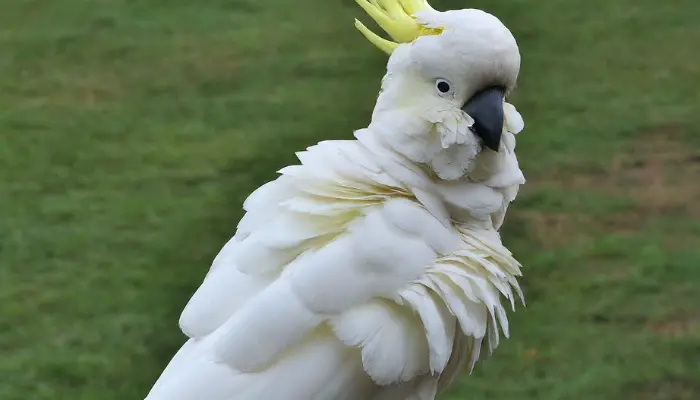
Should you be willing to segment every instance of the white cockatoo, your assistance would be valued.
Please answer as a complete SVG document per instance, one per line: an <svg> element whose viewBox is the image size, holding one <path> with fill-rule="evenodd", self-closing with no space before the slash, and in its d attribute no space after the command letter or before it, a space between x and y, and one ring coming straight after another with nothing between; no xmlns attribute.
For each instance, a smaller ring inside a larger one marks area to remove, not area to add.
<svg viewBox="0 0 700 400"><path fill-rule="evenodd" d="M499 231L507 209L524 180L514 152L516 135L524 125L519 113L503 99L514 88L520 65L519 49L511 32L494 16L476 9L437 12L423 0L356 0L394 41L382 39L357 21L356 26L374 44L391 55L369 127L355 131L355 140L325 140L297 154L301 164L282 168L279 177L256 190L244 203L245 213L233 238L221 250L204 280L183 311L179 326L190 339L179 349L146 398L150 400L433 400L462 369L471 371L483 346L489 354L498 344L500 335L509 336L505 305L523 297L517 281L521 266L501 243Z"/></svg>

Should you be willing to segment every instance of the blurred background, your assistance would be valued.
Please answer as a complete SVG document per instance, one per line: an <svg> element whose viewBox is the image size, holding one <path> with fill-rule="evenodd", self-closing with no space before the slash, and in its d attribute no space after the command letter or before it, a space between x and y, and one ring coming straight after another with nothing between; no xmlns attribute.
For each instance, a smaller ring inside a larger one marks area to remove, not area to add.
<svg viewBox="0 0 700 400"><path fill-rule="evenodd" d="M240 218L242 201L258 186L275 177L277 169L296 161L294 152L324 139L345 139L368 122L387 58L353 30L353 17L369 21L352 0L61 0L0 0L0 400L84 399L105 400L142 399L184 338L176 326L179 314ZM518 136L518 153L528 181L504 226L505 242L525 266L523 282L528 305L512 315L512 339L503 342L493 357L478 364L474 373L455 384L446 399L660 399L700 399L700 3L696 0L655 1L649 0L432 0L437 9L477 7L499 16L519 40L523 61L519 88L511 100L525 116L526 130Z"/></svg>

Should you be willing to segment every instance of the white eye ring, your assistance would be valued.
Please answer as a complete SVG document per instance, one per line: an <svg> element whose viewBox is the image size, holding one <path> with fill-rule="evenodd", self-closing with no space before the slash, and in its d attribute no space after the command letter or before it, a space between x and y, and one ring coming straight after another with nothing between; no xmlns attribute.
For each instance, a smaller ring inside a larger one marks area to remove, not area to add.
<svg viewBox="0 0 700 400"><path fill-rule="evenodd" d="M436 90L437 90L440 95L448 95L454 92L452 86L447 80L443 79L437 79L435 83Z"/></svg>

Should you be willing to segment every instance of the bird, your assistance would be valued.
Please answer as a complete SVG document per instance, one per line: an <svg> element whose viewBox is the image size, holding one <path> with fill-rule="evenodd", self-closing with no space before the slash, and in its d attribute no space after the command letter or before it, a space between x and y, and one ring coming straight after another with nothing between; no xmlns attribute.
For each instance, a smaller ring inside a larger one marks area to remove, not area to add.
<svg viewBox="0 0 700 400"><path fill-rule="evenodd" d="M382 38L356 19L355 25L368 41L389 56L369 125L355 131L353 140L324 140L296 153L300 163L281 168L277 177L253 191L243 204L244 213L232 238L221 248L199 286L180 315L179 327L187 337L146 396L146 400L423 400L437 399L462 371L470 373L483 354L494 352L502 336L509 337L508 308L515 312L517 302L526 305L519 282L522 266L501 241L500 231L509 206L526 180L515 155L516 135L525 128L521 114L507 100L517 84L521 57L514 35L495 15L476 9L438 11L424 0L355 0L391 39Z"/></svg>

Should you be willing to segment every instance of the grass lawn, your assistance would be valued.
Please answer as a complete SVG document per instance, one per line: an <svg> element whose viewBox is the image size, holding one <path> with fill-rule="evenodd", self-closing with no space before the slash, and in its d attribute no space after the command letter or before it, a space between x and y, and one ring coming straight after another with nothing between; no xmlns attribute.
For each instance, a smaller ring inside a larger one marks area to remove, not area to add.
<svg viewBox="0 0 700 400"><path fill-rule="evenodd" d="M323 139L344 138L367 124L386 59L353 30L353 17L363 15L352 0L204 0L197 2L181 0L15 0L5 1L0 12L0 394L2 400L51 399L121 400L142 398L183 339L176 325L179 313L240 218L242 201L256 187L274 177L277 169L295 161L294 152ZM519 89L512 100L526 118L526 129L520 136L517 150L529 183L513 206L504 230L506 243L524 263L527 306L512 315L513 338L456 385L446 399L700 400L700 25L698 0L655 1L649 0L433 1L435 8L477 7L495 13L516 33L524 59Z"/></svg>

